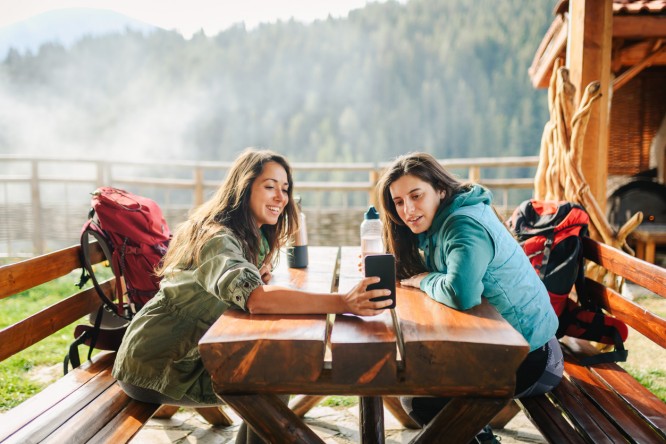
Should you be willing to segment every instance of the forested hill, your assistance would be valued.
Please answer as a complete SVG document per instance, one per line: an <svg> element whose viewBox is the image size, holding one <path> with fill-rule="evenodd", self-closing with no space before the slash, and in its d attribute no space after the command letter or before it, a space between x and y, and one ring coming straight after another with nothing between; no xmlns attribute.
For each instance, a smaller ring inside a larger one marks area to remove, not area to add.
<svg viewBox="0 0 666 444"><path fill-rule="evenodd" d="M347 18L318 21L309 25L293 22L262 25L249 31L240 25L210 37L200 33L188 41L174 31L135 32L84 38L67 49L57 44L43 45L35 55L11 51L0 65L0 153L24 153L50 155L153 159L231 160L245 146L270 147L298 161L385 161L403 152L425 150L441 158L536 154L548 115L545 91L534 90L526 73L537 47L551 19L555 0L412 0L405 3L375 3L351 13Z"/></svg>

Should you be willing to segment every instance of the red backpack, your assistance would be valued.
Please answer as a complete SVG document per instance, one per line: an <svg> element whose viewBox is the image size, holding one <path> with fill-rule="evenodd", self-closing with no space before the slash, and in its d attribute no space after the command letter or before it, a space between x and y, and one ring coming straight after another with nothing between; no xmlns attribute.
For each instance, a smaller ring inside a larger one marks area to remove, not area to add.
<svg viewBox="0 0 666 444"><path fill-rule="evenodd" d="M559 319L558 338L565 335L599 342L615 346L615 351L594 356L588 363L619 361L626 361L627 352L622 345L627 338L628 330L626 324L606 314L585 297L585 284L582 238L588 234L589 215L581 205L564 201L541 201L532 199L523 202L515 210L508 224L548 291L553 308ZM569 295L575 285L579 301L574 301Z"/></svg>
<svg viewBox="0 0 666 444"><path fill-rule="evenodd" d="M81 261L83 269L79 285L81 289L90 278L103 303L96 315L90 314L91 325L77 325L74 334L75 338L64 361L64 370L67 374L69 361L75 367L79 366L78 345L85 344L91 346L88 356L90 360L93 348L104 350L118 350L128 322L137 311L158 292L160 279L154 272L167 250L171 233L160 208L153 200L111 187L100 187L92 193L91 209L81 231ZM92 238L97 240L115 278L115 291L112 295L101 287L102 280L96 273L90 259Z"/></svg>
<svg viewBox="0 0 666 444"><path fill-rule="evenodd" d="M82 262L98 293L106 306L119 316L128 319L159 291L160 278L155 274L155 270L167 250L171 235L169 228L160 208L153 200L111 187L100 187L92 195L92 207L81 232ZM114 295L105 293L101 286L90 261L90 247L91 237L96 239L110 263L116 282ZM126 293L124 293L121 276L124 280ZM127 294L127 302L123 299Z"/></svg>

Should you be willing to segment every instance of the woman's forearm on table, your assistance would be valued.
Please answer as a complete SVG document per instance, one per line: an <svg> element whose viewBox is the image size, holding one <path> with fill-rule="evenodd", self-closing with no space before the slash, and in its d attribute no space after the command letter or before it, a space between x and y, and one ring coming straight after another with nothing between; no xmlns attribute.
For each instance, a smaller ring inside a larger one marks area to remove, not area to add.
<svg viewBox="0 0 666 444"><path fill-rule="evenodd" d="M345 311L345 306L342 296L338 294L328 294L305 292L272 285L264 285L258 287L251 293L247 303L247 308L250 313L257 314L310 314L341 313Z"/></svg>

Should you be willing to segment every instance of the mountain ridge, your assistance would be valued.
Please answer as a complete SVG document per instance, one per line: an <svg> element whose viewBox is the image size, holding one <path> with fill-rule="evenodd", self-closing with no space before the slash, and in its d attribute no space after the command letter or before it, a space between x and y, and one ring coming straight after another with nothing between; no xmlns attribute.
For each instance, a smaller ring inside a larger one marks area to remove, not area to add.
<svg viewBox="0 0 666 444"><path fill-rule="evenodd" d="M41 45L48 43L54 43L69 47L81 38L91 35L95 36L113 33L121 33L129 29L142 32L149 32L160 28L153 25L114 11L98 8L73 7L51 10L5 26L0 27L0 59L5 57L11 48L21 53L31 52L36 53Z"/></svg>

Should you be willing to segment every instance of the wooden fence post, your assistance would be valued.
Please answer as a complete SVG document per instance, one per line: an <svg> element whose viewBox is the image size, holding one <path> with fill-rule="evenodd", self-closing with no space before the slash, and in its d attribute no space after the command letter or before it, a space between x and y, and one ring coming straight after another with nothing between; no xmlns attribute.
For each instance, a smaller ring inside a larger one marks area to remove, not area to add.
<svg viewBox="0 0 666 444"><path fill-rule="evenodd" d="M34 223L33 232L33 251L36 255L45 253L43 237L42 210L40 192L39 169L39 165L38 160L34 159L31 162L31 192L32 214Z"/></svg>

